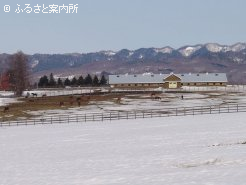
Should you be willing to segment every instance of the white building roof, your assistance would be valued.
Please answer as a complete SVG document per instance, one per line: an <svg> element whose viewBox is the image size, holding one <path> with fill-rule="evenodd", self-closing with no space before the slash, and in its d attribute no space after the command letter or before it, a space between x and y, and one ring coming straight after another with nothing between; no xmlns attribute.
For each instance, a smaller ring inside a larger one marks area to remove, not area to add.
<svg viewBox="0 0 246 185"><path fill-rule="evenodd" d="M155 74L147 73L149 74L144 73L146 74L142 74L128 75L129 74L121 75L109 75L109 84L121 84L140 83L163 83L165 78L166 78L172 74ZM195 74L189 73L186 73L182 74L173 74L180 78L182 83L197 83L201 82L205 83L210 82L214 83L215 82L228 82L227 77L225 73L193 73Z"/></svg>

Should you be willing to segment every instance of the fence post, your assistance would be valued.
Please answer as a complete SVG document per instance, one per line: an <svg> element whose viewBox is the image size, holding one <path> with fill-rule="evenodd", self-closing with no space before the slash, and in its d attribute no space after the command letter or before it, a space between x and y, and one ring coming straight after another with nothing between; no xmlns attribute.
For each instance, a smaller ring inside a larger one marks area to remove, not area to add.
<svg viewBox="0 0 246 185"><path fill-rule="evenodd" d="M110 122L111 120L111 111L110 113Z"/></svg>
<svg viewBox="0 0 246 185"><path fill-rule="evenodd" d="M119 110L118 112L118 121L120 119Z"/></svg>
<svg viewBox="0 0 246 185"><path fill-rule="evenodd" d="M135 117L136 120L136 111L134 111Z"/></svg>
<svg viewBox="0 0 246 185"><path fill-rule="evenodd" d="M230 111L229 105L228 104L228 114Z"/></svg>
<svg viewBox="0 0 246 185"><path fill-rule="evenodd" d="M151 112L151 119L153 117L152 113L152 109Z"/></svg>
<svg viewBox="0 0 246 185"><path fill-rule="evenodd" d="M194 106L193 108L193 116L194 114Z"/></svg>
<svg viewBox="0 0 246 185"><path fill-rule="evenodd" d="M186 115L186 110L184 106L184 115Z"/></svg>
<svg viewBox="0 0 246 185"><path fill-rule="evenodd" d="M176 117L178 114L178 109L176 107Z"/></svg>
<svg viewBox="0 0 246 185"><path fill-rule="evenodd" d="M212 109L210 105L210 113L211 115L212 111L211 109Z"/></svg>
<svg viewBox="0 0 246 185"><path fill-rule="evenodd" d="M238 111L238 103L237 105L237 113Z"/></svg>
<svg viewBox="0 0 246 185"><path fill-rule="evenodd" d="M219 107L219 115L221 111L220 110L220 104Z"/></svg>
<svg viewBox="0 0 246 185"><path fill-rule="evenodd" d="M86 114L85 113L85 123L87 120Z"/></svg>
<svg viewBox="0 0 246 185"><path fill-rule="evenodd" d="M127 112L127 120L128 118L128 110Z"/></svg>
<svg viewBox="0 0 246 185"><path fill-rule="evenodd" d="M53 120L51 116L51 124L53 124Z"/></svg>
<svg viewBox="0 0 246 185"><path fill-rule="evenodd" d="M145 118L144 111L143 113L143 118Z"/></svg>

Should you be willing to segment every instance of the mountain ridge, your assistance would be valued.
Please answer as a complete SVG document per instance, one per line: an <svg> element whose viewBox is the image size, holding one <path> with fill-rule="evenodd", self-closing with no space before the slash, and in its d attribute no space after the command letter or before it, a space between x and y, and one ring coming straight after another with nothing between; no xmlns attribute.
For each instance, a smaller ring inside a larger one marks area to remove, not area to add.
<svg viewBox="0 0 246 185"><path fill-rule="evenodd" d="M28 55L28 58L32 73L35 79L39 78L42 74L48 74L52 72L57 75L64 76L73 74L74 76L88 73L97 74L103 71L113 74L128 73L138 73L149 72L149 71L157 73L184 72L223 72L227 73L229 81L232 83L246 83L245 75L246 67L246 43L239 42L232 45L221 45L217 43L211 43L192 45L186 45L177 49L167 46L160 48L151 47L149 48L141 48L134 50L123 49L118 51L106 50L97 52L85 53L47 54L40 54ZM0 62L2 67L6 69L8 54L0 54Z"/></svg>

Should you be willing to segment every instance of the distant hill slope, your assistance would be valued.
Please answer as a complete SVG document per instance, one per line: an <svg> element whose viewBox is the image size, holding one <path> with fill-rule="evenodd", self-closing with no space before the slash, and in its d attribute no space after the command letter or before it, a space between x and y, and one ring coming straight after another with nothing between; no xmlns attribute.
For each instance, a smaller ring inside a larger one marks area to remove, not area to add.
<svg viewBox="0 0 246 185"><path fill-rule="evenodd" d="M78 53L72 54L56 54L52 55L46 54L39 54L29 55L28 59L35 79L44 74L48 74L52 72L59 76L79 75L89 73L98 74L103 71L114 74L117 73L142 73L147 71L157 73L168 73L172 72L177 73L186 72L191 72L195 73L200 72L224 72L228 74L229 81L232 83L246 83L246 43L238 43L230 46L224 45L220 45L216 43L210 43L206 44L203 44L191 46L190 45L182 47L178 49L174 49L170 47L156 48L142 48L133 51L131 50L124 49L117 52L111 51L102 51L93 53L79 54ZM6 60L7 54L0 54L1 67L0 71L6 68L7 64Z"/></svg>

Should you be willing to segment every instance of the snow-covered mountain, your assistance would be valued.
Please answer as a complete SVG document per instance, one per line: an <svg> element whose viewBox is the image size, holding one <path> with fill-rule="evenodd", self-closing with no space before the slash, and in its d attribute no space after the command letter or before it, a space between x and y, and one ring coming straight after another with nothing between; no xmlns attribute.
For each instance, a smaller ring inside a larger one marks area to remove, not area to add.
<svg viewBox="0 0 246 185"><path fill-rule="evenodd" d="M197 45L195 46L186 46L179 49L178 50L183 56L188 57L198 50L202 48L202 45Z"/></svg>
<svg viewBox="0 0 246 185"><path fill-rule="evenodd" d="M28 57L33 74L40 74L36 76L39 76L43 74L56 73L63 74L67 76L71 74L76 75L88 73L98 73L98 71L104 71L108 73L126 73L130 72L134 73L151 72L163 73L178 72L202 72L206 71L213 72L227 72L229 80L234 82L241 81L246 81L246 79L244 75L246 70L246 43L238 43L231 45L223 45L215 43L206 43L208 44L188 45L175 49L169 46L157 48L142 48L134 50L123 49L119 51L113 51L109 50L90 53L52 54L54 55L46 54L39 54L29 55ZM0 72L6 69L8 54L0 54Z"/></svg>
<svg viewBox="0 0 246 185"><path fill-rule="evenodd" d="M239 52L245 49L246 49L246 43L237 43L233 45L230 46L226 45L222 45L215 43L210 43L202 45L186 46L182 47L177 50L185 57L189 57L190 56L197 51L201 49L205 49L210 52L215 53L224 52L222 53L231 52Z"/></svg>
<svg viewBox="0 0 246 185"><path fill-rule="evenodd" d="M210 44L206 44L205 46L208 50L208 51L216 53L221 52L230 52L228 51L235 52L240 52L242 50L246 49L246 44L244 43L237 43L233 45L229 46L225 45L220 45L216 43L208 43Z"/></svg>
<svg viewBox="0 0 246 185"><path fill-rule="evenodd" d="M159 48L154 48L154 51L157 53L169 53L169 54L173 52L174 49L168 46L167 47Z"/></svg>

